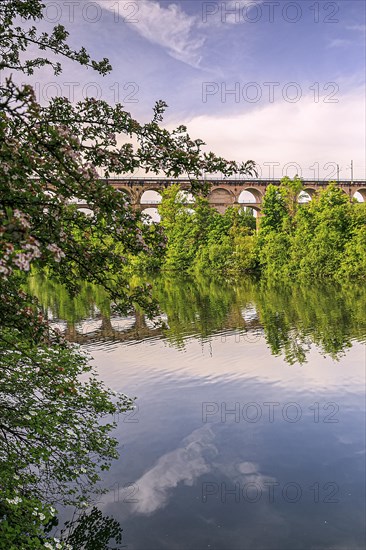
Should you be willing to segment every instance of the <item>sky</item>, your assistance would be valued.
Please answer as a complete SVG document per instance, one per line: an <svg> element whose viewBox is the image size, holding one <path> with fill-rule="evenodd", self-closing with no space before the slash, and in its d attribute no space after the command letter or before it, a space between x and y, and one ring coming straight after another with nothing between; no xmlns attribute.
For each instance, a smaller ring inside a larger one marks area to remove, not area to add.
<svg viewBox="0 0 366 550"><path fill-rule="evenodd" d="M363 0L318 1L308 0L287 1L243 0L210 1L196 0L45 0L46 6L44 27L61 23L70 31L70 43L77 48L83 45L96 59L109 58L114 70L106 78L71 63L64 63L64 72L57 78L44 68L32 80L39 98L43 102L53 95L62 95L74 100L93 95L112 102L120 101L134 117L142 121L149 121L155 101L162 99L169 105L163 125L171 129L184 123L193 138L203 138L208 149L237 161L252 159L257 162L260 175L264 178L298 174L305 178L335 179L337 163L341 178L351 178L350 164L353 159L353 179L366 179L365 145L365 4Z"/></svg>

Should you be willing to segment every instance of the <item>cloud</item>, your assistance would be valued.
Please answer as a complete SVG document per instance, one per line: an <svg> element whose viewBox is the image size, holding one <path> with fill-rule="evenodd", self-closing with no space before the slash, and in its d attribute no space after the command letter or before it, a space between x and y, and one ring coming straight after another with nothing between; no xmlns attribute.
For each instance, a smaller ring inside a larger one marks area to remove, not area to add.
<svg viewBox="0 0 366 550"><path fill-rule="evenodd" d="M327 45L328 48L334 48L348 46L352 44L353 43L349 40L343 39L336 38L338 39L331 39Z"/></svg>
<svg viewBox="0 0 366 550"><path fill-rule="evenodd" d="M338 92L331 99L339 101L335 103L325 103L324 100L331 91L329 88L323 98L321 93L318 102L314 102L314 95L304 96L296 103L290 103L280 100L252 110L225 116L209 115L197 116L185 121L191 136L202 138L207 144L207 148L227 158L238 160L252 159L263 166L264 162L277 162L281 164L276 169L274 177L283 177L282 169L288 162L296 162L301 165L303 177L316 177L315 168L309 169L318 161L321 175L326 176L329 170L322 168L327 162L338 162L341 167L341 177L351 177L347 167L353 158L356 179L365 178L365 136L364 131L365 109L365 100L362 88L343 95ZM269 177L269 167L262 172L262 177Z"/></svg>
<svg viewBox="0 0 366 550"><path fill-rule="evenodd" d="M127 16L122 24L128 24L141 36L151 43L162 47L172 57L195 68L199 67L201 59L201 55L200 51L205 41L204 36L198 37L195 32L199 20L197 16L186 14L179 5L173 3L165 7L161 6L159 2L154 0L140 0L136 5L137 10L134 15L130 12L130 17ZM118 0L119 11L118 12L121 16L127 13L127 7L135 4L127 0ZM102 0L98 0L101 7L107 9L116 13L116 2L109 0L106 2Z"/></svg>
<svg viewBox="0 0 366 550"><path fill-rule="evenodd" d="M346 26L347 31L348 30L359 31L365 33L366 31L366 25L364 24L360 25L354 25Z"/></svg>
<svg viewBox="0 0 366 550"><path fill-rule="evenodd" d="M180 483L189 486L194 486L199 478L205 474L212 473L214 479L225 477L244 486L248 483L253 484L262 490L266 489L266 482L272 482L276 479L260 473L258 464L241 460L235 461L227 460L223 461L217 446L214 442L216 436L211 428L206 425L195 430L181 442L179 447L161 456L154 465L132 484L138 489L135 502L131 502L133 514L150 515L168 504L174 490ZM111 501L114 494L110 493L102 497L102 501L106 504Z"/></svg>
<svg viewBox="0 0 366 550"><path fill-rule="evenodd" d="M227 1L215 2L206 2L202 3L201 18L201 26L215 26L228 24L233 25L237 24L250 23L254 21L262 16L262 9L260 5L264 0L258 0L254 2L251 0L225 0ZM255 13L251 13L254 9Z"/></svg>
<svg viewBox="0 0 366 550"><path fill-rule="evenodd" d="M226 2L226 12L228 15L224 16L227 21L232 24L241 24L247 22L251 22L257 18L261 18L262 13L262 9L260 5L264 0L256 0L254 3L253 0L230 0ZM249 12L255 10L254 16ZM232 12L230 15L230 10Z"/></svg>
<svg viewBox="0 0 366 550"><path fill-rule="evenodd" d="M244 23L251 20L246 16L255 5L257 10L262 0L254 2L250 0L230 0L220 3L204 3L201 10L195 15L191 15L185 12L179 4L171 3L165 7L156 0L140 0L136 3L129 0L96 0L102 8L117 14L121 24L127 24L132 28L142 37L151 43L161 47L173 58L195 68L202 68L202 49L206 42L206 38L218 25ZM203 9L207 5L207 14ZM134 5L135 11L131 11Z"/></svg>
<svg viewBox="0 0 366 550"><path fill-rule="evenodd" d="M265 490L265 482L275 482L275 478L261 474L259 470L259 465L251 462L242 462L220 461L220 456L218 448L214 443L215 435L210 427L205 426L195 430L182 441L182 446L160 457L155 465L138 479L134 482L138 489L137 502L133 505L135 513L149 515L168 504L173 489L180 483L190 486L194 485L199 477L208 473L219 473L220 477L229 478L233 483L238 482L243 486L248 483L253 484L258 488Z"/></svg>
<svg viewBox="0 0 366 550"><path fill-rule="evenodd" d="M217 448L213 444L214 435L212 431L209 427L205 426L194 431L186 438L182 442L182 446L160 457L155 465L138 479L135 483L139 490L137 499L138 501L134 506L134 511L139 514L150 515L167 504L171 493L171 489L175 488L180 483L192 486L197 478L211 471L212 467L204 455L208 452L217 454Z"/></svg>

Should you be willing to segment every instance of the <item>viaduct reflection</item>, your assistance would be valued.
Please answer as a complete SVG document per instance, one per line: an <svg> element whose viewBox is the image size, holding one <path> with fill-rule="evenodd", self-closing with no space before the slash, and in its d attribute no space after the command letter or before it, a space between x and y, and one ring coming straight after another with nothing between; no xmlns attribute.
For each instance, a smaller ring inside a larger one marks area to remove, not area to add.
<svg viewBox="0 0 366 550"><path fill-rule="evenodd" d="M164 320L158 319L151 321L146 318L144 314L136 310L129 318L111 317L102 314L98 314L94 317L78 323L70 321L66 321L66 327L61 331L67 341L81 345L90 345L111 342L131 343L149 339L166 338L170 330L169 326ZM257 315L247 320L237 312L233 311L228 314L226 322L222 326L216 333L235 331L236 332L240 331L251 334L253 340L263 333L263 327ZM50 326L59 327L59 321L55 318ZM192 330L191 334L187 332L186 337L197 335L196 331ZM215 331L210 335L215 337Z"/></svg>

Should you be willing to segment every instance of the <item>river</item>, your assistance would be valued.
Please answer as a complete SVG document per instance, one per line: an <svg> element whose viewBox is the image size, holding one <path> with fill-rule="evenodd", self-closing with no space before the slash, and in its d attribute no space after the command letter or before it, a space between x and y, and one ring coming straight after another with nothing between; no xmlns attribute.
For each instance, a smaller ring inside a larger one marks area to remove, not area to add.
<svg viewBox="0 0 366 550"><path fill-rule="evenodd" d="M33 288L51 319L71 340L80 344L90 352L101 379L115 390L137 397L136 409L120 417L115 434L119 441L120 458L102 478L109 492L100 498L99 508L120 521L124 531L123 543L130 550L357 550L365 547L365 443L366 289L360 286L302 285L267 287L248 280L237 283L182 278L170 280L166 277L154 281L154 293L162 312L160 318L149 322L140 311L125 317L109 314L109 304L102 290L85 287L77 299L71 300L54 285L40 279L34 281Z"/></svg>

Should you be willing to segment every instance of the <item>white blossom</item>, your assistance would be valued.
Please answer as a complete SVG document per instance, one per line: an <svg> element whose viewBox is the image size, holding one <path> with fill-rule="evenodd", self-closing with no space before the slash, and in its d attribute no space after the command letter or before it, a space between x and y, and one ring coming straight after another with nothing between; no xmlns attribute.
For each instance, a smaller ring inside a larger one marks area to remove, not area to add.
<svg viewBox="0 0 366 550"><path fill-rule="evenodd" d="M7 497L6 501L10 504L14 504L16 505L23 501L22 500L20 497L16 497L13 499L8 499Z"/></svg>

